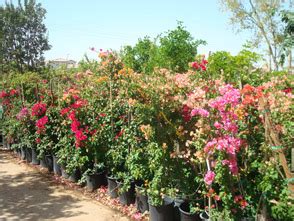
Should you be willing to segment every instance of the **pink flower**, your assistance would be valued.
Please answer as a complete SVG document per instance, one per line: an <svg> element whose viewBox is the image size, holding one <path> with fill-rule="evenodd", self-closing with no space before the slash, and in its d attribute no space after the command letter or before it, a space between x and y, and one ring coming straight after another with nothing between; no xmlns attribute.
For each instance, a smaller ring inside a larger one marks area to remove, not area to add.
<svg viewBox="0 0 294 221"><path fill-rule="evenodd" d="M202 116L203 117L208 117L209 116L209 112L206 110L202 108L195 108L197 109L193 109L191 112L191 115L192 117L198 115Z"/></svg>
<svg viewBox="0 0 294 221"><path fill-rule="evenodd" d="M214 125L216 129L220 129L221 128L221 124L219 122L215 122Z"/></svg>
<svg viewBox="0 0 294 221"><path fill-rule="evenodd" d="M215 178L215 173L214 172L209 170L209 172L208 170L204 178L204 182L208 185L211 185Z"/></svg>
<svg viewBox="0 0 294 221"><path fill-rule="evenodd" d="M16 118L19 120L23 120L29 116L29 111L27 107L23 107L25 108L22 108L20 112L16 115Z"/></svg>

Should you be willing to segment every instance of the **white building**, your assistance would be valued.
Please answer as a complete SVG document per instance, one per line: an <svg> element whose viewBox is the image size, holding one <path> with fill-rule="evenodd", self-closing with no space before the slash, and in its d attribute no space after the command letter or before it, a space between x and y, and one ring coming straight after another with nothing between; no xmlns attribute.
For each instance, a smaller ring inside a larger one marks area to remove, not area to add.
<svg viewBox="0 0 294 221"><path fill-rule="evenodd" d="M61 58L57 58L59 59L50 60L46 62L50 67L51 65L51 67L56 69L61 67L72 68L76 67L77 63L75 62L77 61L65 59Z"/></svg>

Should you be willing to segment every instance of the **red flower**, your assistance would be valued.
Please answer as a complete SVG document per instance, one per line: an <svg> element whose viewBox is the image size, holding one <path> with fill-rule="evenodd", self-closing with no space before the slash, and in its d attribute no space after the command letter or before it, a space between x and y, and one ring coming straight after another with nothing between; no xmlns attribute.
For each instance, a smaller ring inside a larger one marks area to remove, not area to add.
<svg viewBox="0 0 294 221"><path fill-rule="evenodd" d="M45 126L48 122L48 118L49 117L45 116L41 118L36 122L36 127L41 130L45 129Z"/></svg>
<svg viewBox="0 0 294 221"><path fill-rule="evenodd" d="M9 96L8 92L7 94L4 90L0 92L0 98L8 97Z"/></svg>
<svg viewBox="0 0 294 221"><path fill-rule="evenodd" d="M191 66L193 66L191 67L197 70L200 68L200 65L196 62L192 62Z"/></svg>
<svg viewBox="0 0 294 221"><path fill-rule="evenodd" d="M185 104L182 108L182 116L185 122L189 122L191 119L192 118L190 112L191 114L191 109L186 105Z"/></svg>
<svg viewBox="0 0 294 221"><path fill-rule="evenodd" d="M74 110L73 112L72 110L68 116L68 118L72 121L76 120L75 114Z"/></svg>
<svg viewBox="0 0 294 221"><path fill-rule="evenodd" d="M47 105L43 103L35 103L37 104L33 105L32 110L32 116L40 116L45 115L47 109Z"/></svg>
<svg viewBox="0 0 294 221"><path fill-rule="evenodd" d="M114 139L117 139L123 135L124 131L124 129L123 129L118 133L117 134Z"/></svg>
<svg viewBox="0 0 294 221"><path fill-rule="evenodd" d="M105 117L107 115L104 113L100 113L99 116L101 117Z"/></svg>
<svg viewBox="0 0 294 221"><path fill-rule="evenodd" d="M292 88L287 88L281 91L285 92L283 93L289 94L287 93L292 93Z"/></svg>
<svg viewBox="0 0 294 221"><path fill-rule="evenodd" d="M77 109L82 107L86 105L88 103L86 102L88 101L84 100L79 99L81 100L76 100L74 104L71 105L71 106L73 109Z"/></svg>
<svg viewBox="0 0 294 221"><path fill-rule="evenodd" d="M75 132L75 136L76 140L82 141L87 139L87 137L85 134L84 135L82 130L78 130Z"/></svg>
<svg viewBox="0 0 294 221"><path fill-rule="evenodd" d="M41 141L41 139L40 138L36 138L36 140L35 140L38 145Z"/></svg>
<svg viewBox="0 0 294 221"><path fill-rule="evenodd" d="M69 112L70 110L70 108L68 107L66 108L64 108L60 110L60 114L63 116Z"/></svg>
<svg viewBox="0 0 294 221"><path fill-rule="evenodd" d="M11 90L10 91L10 96L13 96L18 94L18 91L14 89L13 89Z"/></svg>
<svg viewBox="0 0 294 221"><path fill-rule="evenodd" d="M72 132L77 133L75 132L79 130L80 122L75 119L75 120L72 121L71 128Z"/></svg>

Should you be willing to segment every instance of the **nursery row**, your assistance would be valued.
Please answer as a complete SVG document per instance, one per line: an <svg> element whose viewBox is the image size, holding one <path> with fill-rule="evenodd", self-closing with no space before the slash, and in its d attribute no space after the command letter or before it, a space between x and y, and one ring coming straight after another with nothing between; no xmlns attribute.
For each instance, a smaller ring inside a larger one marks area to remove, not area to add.
<svg viewBox="0 0 294 221"><path fill-rule="evenodd" d="M293 141L293 97L292 92L293 82L290 76L283 74L257 86L244 85L240 82L225 82L221 76L216 80L210 72L208 61L201 57L190 65L191 69L184 73L175 73L166 69L155 69L152 74L137 73L123 64L114 52L100 52L100 62L84 65L76 72L60 70L42 76L32 73L9 76L3 81L0 97L4 112L1 122L6 138L13 148L34 164L40 164L60 175L67 176L73 181L86 184L90 191L108 183L109 194L113 197L119 196L122 204L135 203L135 191L139 200L138 207L142 212L150 208L150 220L199 220L203 219L220 220L253 220L259 216L274 220L292 220L294 215L293 200L293 174L289 171L291 149Z"/></svg>

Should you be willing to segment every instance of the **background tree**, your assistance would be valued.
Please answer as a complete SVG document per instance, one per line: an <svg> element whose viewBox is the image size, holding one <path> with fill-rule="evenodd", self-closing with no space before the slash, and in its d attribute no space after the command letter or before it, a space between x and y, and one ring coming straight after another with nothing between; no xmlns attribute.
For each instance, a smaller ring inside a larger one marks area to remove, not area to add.
<svg viewBox="0 0 294 221"><path fill-rule="evenodd" d="M46 11L41 5L40 3L36 4L35 0L24 0L23 3L19 0L17 6L14 6L12 2L6 2L5 5L0 7L1 17L1 28L2 26L0 41L1 39L1 50L2 54L1 61L1 71L6 72L15 69L22 73L27 70L31 71L35 71L44 65L44 59L43 55L44 51L49 50L51 46L48 43L47 30L43 22L45 17Z"/></svg>
<svg viewBox="0 0 294 221"><path fill-rule="evenodd" d="M255 85L259 85L262 81L259 69L255 69L254 66L260 59L260 55L254 52L250 51L246 49L242 49L236 56L231 55L228 51L218 51L211 54L208 59L208 71L210 76L215 79L222 77L225 82L235 84L242 88L242 85L249 84Z"/></svg>
<svg viewBox="0 0 294 221"><path fill-rule="evenodd" d="M244 30L248 30L252 31L253 35L251 42L253 47L255 47L263 43L265 44L269 57L270 67L272 60L275 70L278 70L282 60L280 60L282 54L284 49L283 47L284 33L285 26L282 21L280 16L283 9L292 5L292 1L272 0L223 0L219 2L221 2L224 7L224 9L231 12L231 19L232 24L236 25L238 31Z"/></svg>
<svg viewBox="0 0 294 221"><path fill-rule="evenodd" d="M142 72L149 73L153 71L155 67L163 68L167 68L175 72L184 72L188 70L188 63L193 61L197 54L197 50L198 46L202 44L206 44L206 42L202 40L195 40L189 32L185 28L182 23L183 22L179 22L176 29L167 31L164 35L160 35L152 41L147 37L138 40L137 44L134 47L130 46L125 46L121 52L122 58L127 67L131 68L138 72Z"/></svg>
<svg viewBox="0 0 294 221"><path fill-rule="evenodd" d="M283 46L284 52L282 55L281 59L285 60L286 56L289 56L289 61L288 67L289 65L289 71L292 67L292 51L294 47L294 12L292 11L286 10L282 12L282 21L286 24L284 32L284 37Z"/></svg>
<svg viewBox="0 0 294 221"><path fill-rule="evenodd" d="M147 73L153 70L152 60L153 56L153 51L158 49L155 43L150 40L150 37L147 36L142 39L139 39L135 46L134 47L130 46L129 45L124 47L121 53L122 55L123 61L126 65L126 66L130 67L135 71L140 73L143 72L147 72Z"/></svg>
<svg viewBox="0 0 294 221"><path fill-rule="evenodd" d="M193 61L197 54L197 50L198 46L202 44L206 44L206 42L202 40L195 40L189 32L184 27L182 22L178 22L178 27L174 30L169 30L165 36L159 38L160 44L160 52L161 56L164 61L163 66L177 72L184 72L188 70L188 63Z"/></svg>

